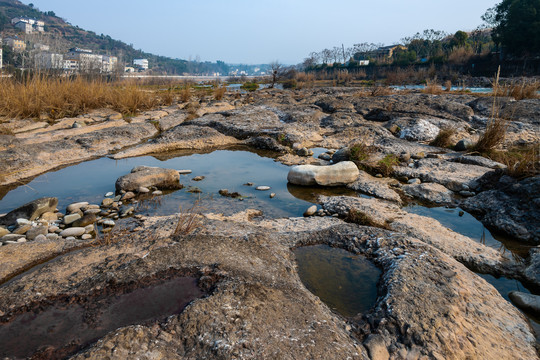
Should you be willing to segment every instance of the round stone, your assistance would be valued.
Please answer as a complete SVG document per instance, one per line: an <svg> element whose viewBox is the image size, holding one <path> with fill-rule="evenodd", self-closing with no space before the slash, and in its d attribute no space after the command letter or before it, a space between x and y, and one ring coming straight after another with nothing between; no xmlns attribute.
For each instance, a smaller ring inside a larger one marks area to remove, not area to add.
<svg viewBox="0 0 540 360"><path fill-rule="evenodd" d="M60 234L60 236L65 237L71 237L71 236L75 237L83 235L85 232L85 228L83 227L73 227L63 230Z"/></svg>
<svg viewBox="0 0 540 360"><path fill-rule="evenodd" d="M317 211L317 207L316 205L312 205L304 212L303 216L306 217L313 216Z"/></svg>
<svg viewBox="0 0 540 360"><path fill-rule="evenodd" d="M271 189L271 187L267 186L259 186L255 188L257 189L256 190L262 191L266 191Z"/></svg>

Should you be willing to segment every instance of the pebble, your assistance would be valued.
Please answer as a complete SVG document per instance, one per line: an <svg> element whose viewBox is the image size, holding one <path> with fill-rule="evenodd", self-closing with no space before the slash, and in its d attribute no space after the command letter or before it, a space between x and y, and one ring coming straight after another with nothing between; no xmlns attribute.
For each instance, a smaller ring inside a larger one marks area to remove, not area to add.
<svg viewBox="0 0 540 360"><path fill-rule="evenodd" d="M21 235L26 233L26 232L32 228L32 225L30 224L26 224L18 227L13 231L13 234L17 234Z"/></svg>
<svg viewBox="0 0 540 360"><path fill-rule="evenodd" d="M142 186L138 188L138 192L141 193L147 193L151 191L147 188Z"/></svg>
<svg viewBox="0 0 540 360"><path fill-rule="evenodd" d="M136 196L133 192L129 191L127 192L122 196L122 200L124 201L129 200L135 197Z"/></svg>
<svg viewBox="0 0 540 360"><path fill-rule="evenodd" d="M114 193L112 192L107 192L105 195L105 197L110 197L114 195Z"/></svg>
<svg viewBox="0 0 540 360"><path fill-rule="evenodd" d="M91 233L95 231L95 229L94 224L89 225L85 226L85 233Z"/></svg>
<svg viewBox="0 0 540 360"><path fill-rule="evenodd" d="M113 200L115 202L117 202L121 200L122 196L123 195L118 195L114 197Z"/></svg>
<svg viewBox="0 0 540 360"><path fill-rule="evenodd" d="M127 216L133 213L135 209L133 207L129 207L127 208L122 211L120 216L123 217Z"/></svg>
<svg viewBox="0 0 540 360"><path fill-rule="evenodd" d="M56 221L58 218L58 214L56 213L51 212L47 212L43 214L42 214L40 218L42 220L49 221Z"/></svg>
<svg viewBox="0 0 540 360"><path fill-rule="evenodd" d="M192 179L194 181L201 181L205 179L205 176L197 176Z"/></svg>
<svg viewBox="0 0 540 360"><path fill-rule="evenodd" d="M312 205L304 212L303 216L306 217L313 216L317 211L317 207L316 205Z"/></svg>
<svg viewBox="0 0 540 360"><path fill-rule="evenodd" d="M90 204L92 205L88 205L86 208L86 210L91 210L100 209L100 206L96 204Z"/></svg>
<svg viewBox="0 0 540 360"><path fill-rule="evenodd" d="M192 172L192 170L187 170L188 169L184 170L178 170L178 172L180 175L191 174Z"/></svg>
<svg viewBox="0 0 540 360"><path fill-rule="evenodd" d="M30 225L31 223L32 222L27 219L20 218L16 220L17 225L21 226L24 225Z"/></svg>
<svg viewBox="0 0 540 360"><path fill-rule="evenodd" d="M267 186L266 186L259 186L255 188L257 189L255 190L264 191L270 190L271 187Z"/></svg>
<svg viewBox="0 0 540 360"><path fill-rule="evenodd" d="M37 235L34 239L34 241L43 241L47 240L47 237L44 235L42 234Z"/></svg>
<svg viewBox="0 0 540 360"><path fill-rule="evenodd" d="M25 235L15 234L8 234L6 235L5 235L1 238L0 239L1 242L14 241L16 241L21 238L25 238Z"/></svg>
<svg viewBox="0 0 540 360"><path fill-rule="evenodd" d="M17 241L17 243L23 243L27 242L26 238L19 238Z"/></svg>
<svg viewBox="0 0 540 360"><path fill-rule="evenodd" d="M115 226L115 222L113 220L107 219L108 220L104 220L102 224L105 226Z"/></svg>
<svg viewBox="0 0 540 360"><path fill-rule="evenodd" d="M269 196L271 198L273 198L277 195L275 193L271 193Z"/></svg>
<svg viewBox="0 0 540 360"><path fill-rule="evenodd" d="M59 238L58 234L52 233L50 233L46 235L46 238L49 240L55 241L56 240Z"/></svg>
<svg viewBox="0 0 540 360"><path fill-rule="evenodd" d="M242 185L247 186L252 186L255 184L251 182L248 182Z"/></svg>
<svg viewBox="0 0 540 360"><path fill-rule="evenodd" d="M81 237L82 240L88 240L93 238L93 236L89 234L83 234Z"/></svg>
<svg viewBox="0 0 540 360"><path fill-rule="evenodd" d="M103 198L102 205L104 207L108 207L112 205L114 201L112 198L105 198L104 200Z"/></svg>
<svg viewBox="0 0 540 360"><path fill-rule="evenodd" d="M417 178L414 178L409 180L406 182L409 184L421 184L421 180Z"/></svg>
<svg viewBox="0 0 540 360"><path fill-rule="evenodd" d="M95 215L100 213L102 211L99 208L97 209L89 209L84 212L85 215L93 214Z"/></svg>
<svg viewBox="0 0 540 360"><path fill-rule="evenodd" d="M78 203L73 203L67 206L66 210L69 213L73 213L85 206L87 206L90 204L87 202L76 202Z"/></svg>
<svg viewBox="0 0 540 360"><path fill-rule="evenodd" d="M163 192L159 190L155 190L157 191L153 191L152 194L152 195L157 196L159 196L163 194Z"/></svg>
<svg viewBox="0 0 540 360"><path fill-rule="evenodd" d="M83 235L85 232L85 228L83 227L73 227L63 230L60 234L60 236L64 237L79 236Z"/></svg>
<svg viewBox="0 0 540 360"><path fill-rule="evenodd" d="M475 195L475 193L468 191L467 191L464 190L459 192L460 195L466 197L471 197Z"/></svg>
<svg viewBox="0 0 540 360"><path fill-rule="evenodd" d="M68 225L76 221L77 220L81 219L82 217L80 214L76 213L74 214L66 215L63 220L64 224Z"/></svg>
<svg viewBox="0 0 540 360"><path fill-rule="evenodd" d="M70 237L66 237L65 240L68 241L72 241L76 240L76 238L72 236L68 236Z"/></svg>

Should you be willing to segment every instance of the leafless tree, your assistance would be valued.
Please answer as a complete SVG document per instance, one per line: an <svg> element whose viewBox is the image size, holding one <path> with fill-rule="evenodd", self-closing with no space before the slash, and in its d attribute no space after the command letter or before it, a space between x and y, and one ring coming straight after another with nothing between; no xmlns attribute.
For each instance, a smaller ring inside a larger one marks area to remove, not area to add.
<svg viewBox="0 0 540 360"><path fill-rule="evenodd" d="M270 64L270 74L272 77L270 88L274 88L276 82L278 81L283 69L283 65L278 62L279 61L275 61L271 63Z"/></svg>
<svg viewBox="0 0 540 360"><path fill-rule="evenodd" d="M321 58L323 63L328 64L332 58L332 51L328 49L323 49L321 53Z"/></svg>

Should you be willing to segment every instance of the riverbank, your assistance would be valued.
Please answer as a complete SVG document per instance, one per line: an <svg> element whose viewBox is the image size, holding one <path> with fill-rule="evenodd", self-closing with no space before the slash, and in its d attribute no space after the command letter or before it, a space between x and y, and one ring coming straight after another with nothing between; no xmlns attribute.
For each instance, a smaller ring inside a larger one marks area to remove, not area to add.
<svg viewBox="0 0 540 360"><path fill-rule="evenodd" d="M360 170L341 192L319 187L294 195L316 205L315 216L278 218L248 199L220 198L216 209L155 215L138 213L133 201L143 201L146 191L117 188L109 199L87 199L81 215L94 208L98 217L118 216L110 236L91 233L91 238L46 237L0 246L0 284L0 330L13 327L30 312L40 313L45 324L49 312L59 307L90 319L83 328L102 318L94 310L102 304L115 308L114 295L126 299L144 289L159 289L167 280L184 284L191 278L200 290L185 308L169 310L141 319L126 316L122 329L99 335L101 341L70 344L55 343L41 356L110 357L172 357L269 358L422 358L506 357L528 359L538 357L534 334L527 318L477 273L520 280L533 294L540 295L540 232L537 224L540 177L514 178L507 175L508 164L497 162L458 146L477 142L494 116L491 97L452 93L435 95L412 91L377 94L361 88L323 88L291 91L266 88L252 93L226 93L220 101L209 95L190 102L176 103L128 117L106 108L79 116L52 121L12 120L2 124L11 132L0 136L1 197L46 172L105 156L116 160L129 159L135 164L142 155L165 161L185 152L208 153L233 146L256 149L283 166L308 164L326 166L352 160ZM331 245L365 257L381 270L376 299L370 310L350 317L332 310L306 288L299 276L292 248L320 244ZM433 218L405 211L410 203L441 206L460 207L476 215L489 229L498 231L523 246L515 253L500 251L449 228ZM509 121L500 150L540 143L540 101L499 98L496 111ZM235 178L234 167L245 166L240 159L227 173L216 165L216 177L233 178L241 193L276 200L297 190L273 182L269 192L247 191L244 183L254 179ZM205 191L217 192L203 183L215 181L201 169L190 179L179 177L179 184ZM453 129L447 148L430 145L443 129ZM63 205L51 210L67 230L73 227L61 219L75 212ZM179 232L177 225L184 215L198 220L190 231ZM154 203L169 194L155 185ZM16 343L5 356L19 356ZM128 207L134 207L134 213L121 216ZM259 178L253 186L266 185Z"/></svg>

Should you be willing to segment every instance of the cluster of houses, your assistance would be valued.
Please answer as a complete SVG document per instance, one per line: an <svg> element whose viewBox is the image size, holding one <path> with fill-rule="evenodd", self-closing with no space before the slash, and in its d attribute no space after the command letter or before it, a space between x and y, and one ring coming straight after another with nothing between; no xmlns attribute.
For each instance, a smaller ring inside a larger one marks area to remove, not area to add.
<svg viewBox="0 0 540 360"><path fill-rule="evenodd" d="M95 54L92 50L79 48L71 48L68 52L63 54L51 52L49 45L37 43L32 44L33 49L27 49L27 42L15 36L5 38L3 43L8 46L15 52L23 52L28 50L31 55L27 55L27 61L25 65L37 69L62 71L68 73L90 72L97 73L111 73L117 71L119 66L117 57L108 55ZM11 20L11 24L17 29L26 34L39 33L43 33L46 25L43 21L25 17L16 17ZM133 66L121 70L136 71L145 71L149 69L148 59L134 59ZM3 63L2 40L0 37L0 69L2 69Z"/></svg>
<svg viewBox="0 0 540 360"><path fill-rule="evenodd" d="M20 30L26 34L30 34L34 32L39 32L43 33L45 24L44 21L34 19L26 17L16 17L11 20L11 24L16 28Z"/></svg>

